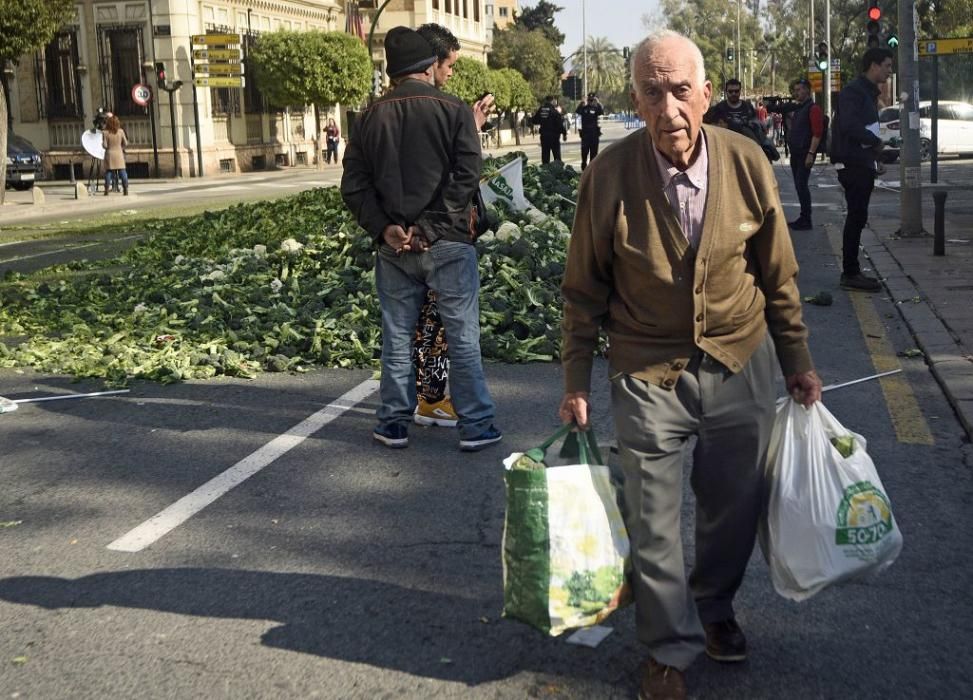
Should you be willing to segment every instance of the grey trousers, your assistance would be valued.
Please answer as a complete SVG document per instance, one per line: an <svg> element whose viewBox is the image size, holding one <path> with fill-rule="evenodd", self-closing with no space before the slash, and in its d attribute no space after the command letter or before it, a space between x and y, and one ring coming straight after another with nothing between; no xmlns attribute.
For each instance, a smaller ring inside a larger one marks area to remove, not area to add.
<svg viewBox="0 0 973 700"><path fill-rule="evenodd" d="M612 407L621 466L625 475L624 500L627 529L630 533L638 636L658 662L685 670L706 646L702 624L733 617L732 599L741 583L753 548L764 497L763 466L775 414L775 379L779 369L769 334L742 371L735 375L707 355L698 353L671 391L623 374L612 376ZM696 560L687 582L680 527L683 461L686 443L693 434L697 436L690 482L696 497Z"/></svg>

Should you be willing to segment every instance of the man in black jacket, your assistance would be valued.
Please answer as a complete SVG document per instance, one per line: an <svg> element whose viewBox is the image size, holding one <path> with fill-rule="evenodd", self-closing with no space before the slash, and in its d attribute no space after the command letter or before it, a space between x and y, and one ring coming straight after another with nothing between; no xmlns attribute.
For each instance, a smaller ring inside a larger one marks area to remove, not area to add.
<svg viewBox="0 0 973 700"><path fill-rule="evenodd" d="M840 139L839 146L840 162L836 162L839 180L845 192L847 211L843 232L842 270L840 284L843 289L873 292L882 289L879 280L862 274L859 259L859 250L862 230L868 220L868 208L877 170L876 160L882 149L882 142L879 136L879 123L877 99L880 92L878 86L884 84L891 74L893 58L891 50L876 47L866 50L862 58L862 74L841 90L839 97L838 130L832 137Z"/></svg>
<svg viewBox="0 0 973 700"><path fill-rule="evenodd" d="M581 165L582 171L586 168L589 158L594 159L598 154L601 131L597 119L605 113L602 106L595 93L588 93L587 102L579 104L575 112L580 116L581 124Z"/></svg>
<svg viewBox="0 0 973 700"><path fill-rule="evenodd" d="M394 27L385 36L387 71L397 87L374 103L359 117L345 154L341 191L346 205L377 245L375 278L381 309L383 330L380 395L374 439L390 448L408 447L408 428L417 404L412 358L413 335L427 289L436 291L439 310L449 341L452 399L459 418L460 449L473 452L501 440L501 433L493 425L494 405L486 386L479 347L478 266L470 232L471 201L478 185L481 166L480 145L471 108L457 98L439 91L434 84L435 51L425 39L407 27Z"/></svg>
<svg viewBox="0 0 973 700"><path fill-rule="evenodd" d="M563 141L567 141L567 132L562 113L558 110L553 96L546 96L543 103L532 117L532 124L539 126L542 157L542 164L549 163L553 152L554 160L561 161L561 154L559 137L563 137Z"/></svg>

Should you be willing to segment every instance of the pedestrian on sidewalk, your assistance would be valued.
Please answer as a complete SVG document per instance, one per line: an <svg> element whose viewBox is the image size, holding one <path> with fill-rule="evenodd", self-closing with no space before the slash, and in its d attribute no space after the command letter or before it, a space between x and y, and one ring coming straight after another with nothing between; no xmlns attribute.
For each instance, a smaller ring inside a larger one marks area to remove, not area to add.
<svg viewBox="0 0 973 700"><path fill-rule="evenodd" d="M124 150L128 143L126 135L117 116L111 115L106 120L104 129L102 133L102 144L105 149L105 188L104 195L108 196L113 179L116 185L120 178L125 196L129 195L129 187Z"/></svg>
<svg viewBox="0 0 973 700"><path fill-rule="evenodd" d="M838 139L837 158L832 158L838 171L838 179L844 190L847 212L842 234L842 272L839 285L844 289L870 292L880 291L882 285L878 280L862 273L859 258L862 231L868 220L868 209L878 167L877 160L881 153L883 146L879 133L879 118L877 104L879 86L885 83L892 73L893 55L890 49L875 47L866 50L861 60L862 74L842 89L839 95L837 117L838 127L832 138Z"/></svg>
<svg viewBox="0 0 973 700"><path fill-rule="evenodd" d="M417 405L413 419L418 425L452 427L457 424L458 418L447 390L449 372L448 345L436 302L436 293L429 289L420 314L415 336L413 356L416 372ZM443 89L453 73L453 67L459 55L460 43L450 30L436 23L426 23L416 30L433 47L437 59L432 71L436 88ZM493 95L486 95L473 105L474 121L479 131L486 123L493 105Z"/></svg>
<svg viewBox="0 0 973 700"><path fill-rule="evenodd" d="M562 114L558 108L554 97L549 95L545 97L542 105L537 109L532 118L531 122L539 127L541 147L541 155L542 165L550 162L552 155L555 161L561 162L561 152L560 139L567 140L567 131Z"/></svg>
<svg viewBox="0 0 973 700"><path fill-rule="evenodd" d="M631 545L637 631L649 654L641 679L640 698L685 698L684 671L702 651L721 662L741 662L747 655L746 639L735 619L733 601L752 553L762 504L764 464L775 413L777 364L783 370L790 395L807 406L820 398L821 384L813 368L796 280L798 269L772 168L756 143L719 128L701 126L712 90L698 46L684 36L665 30L641 42L633 52L633 97L646 126L602 152L583 174L562 288L564 303L561 358L566 384L558 416L583 428L589 424L589 396L593 358L602 328L608 335L612 410L624 478L624 502ZM684 448L695 434L691 483L696 497L696 561L686 580L680 529Z"/></svg>
<svg viewBox="0 0 973 700"><path fill-rule="evenodd" d="M479 279L476 255L470 229L472 200L478 187L481 167L480 146L472 110L460 100L435 88L433 73L437 59L435 49L416 31L401 26L390 29L385 38L386 69L393 82L392 90L375 101L356 121L355 132L345 151L341 191L346 205L377 245L375 279L382 316L382 341L380 399L373 439L387 447L408 447L408 426L412 422L417 402L412 358L414 334L427 289L436 292L438 310L448 338L452 396L458 419L461 450L474 452L503 439L493 423L495 408L486 385L479 344Z"/></svg>
<svg viewBox="0 0 973 700"><path fill-rule="evenodd" d="M578 105L576 112L581 121L581 167L582 171L586 168L589 158L594 159L598 153L601 130L598 124L599 117L603 115L604 110L595 93L588 93L587 101Z"/></svg>
<svg viewBox="0 0 973 700"><path fill-rule="evenodd" d="M340 140L340 129L334 118L329 118L328 123L325 129L326 141L326 163L330 164L333 160L334 164L339 164L338 153L338 148Z"/></svg>
<svg viewBox="0 0 973 700"><path fill-rule="evenodd" d="M800 206L800 214L796 220L787 224L793 230L813 230L809 180L819 146L824 136L824 111L812 100L810 82L805 78L800 78L791 85L793 101L788 103L771 103L768 109L783 114L791 114L791 121L787 139L789 149L791 170Z"/></svg>

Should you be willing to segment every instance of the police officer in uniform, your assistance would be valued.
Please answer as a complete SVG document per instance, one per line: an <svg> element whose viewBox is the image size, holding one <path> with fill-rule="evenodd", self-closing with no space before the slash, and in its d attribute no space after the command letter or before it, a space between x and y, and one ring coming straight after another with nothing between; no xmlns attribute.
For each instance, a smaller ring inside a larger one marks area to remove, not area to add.
<svg viewBox="0 0 973 700"><path fill-rule="evenodd" d="M579 104L575 114L580 115L581 123L581 166L583 171L590 159L594 159L598 152L601 131L598 125L598 118L605 112L595 93L588 93L587 102Z"/></svg>
<svg viewBox="0 0 973 700"><path fill-rule="evenodd" d="M542 164L550 163L552 152L555 161L561 161L561 154L559 137L563 137L563 141L567 141L567 131L562 114L558 109L552 96L546 96L544 102L534 114L531 122L539 127L542 156Z"/></svg>

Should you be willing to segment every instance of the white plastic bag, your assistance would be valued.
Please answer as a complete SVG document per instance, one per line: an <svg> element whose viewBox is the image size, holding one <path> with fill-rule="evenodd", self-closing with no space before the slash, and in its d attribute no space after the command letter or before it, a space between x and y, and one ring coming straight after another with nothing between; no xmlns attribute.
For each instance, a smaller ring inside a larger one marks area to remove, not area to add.
<svg viewBox="0 0 973 700"><path fill-rule="evenodd" d="M901 551L902 535L892 515L891 506L873 463L866 451L866 441L862 436L845 429L819 401L808 409L788 398L779 405L768 454L768 464L772 465L770 498L761 533L761 544L770 567L773 585L779 594L793 600L805 600L829 585L847 579L881 571L891 565ZM847 458L842 456L831 438L842 438L845 445L851 436L853 450Z"/></svg>

